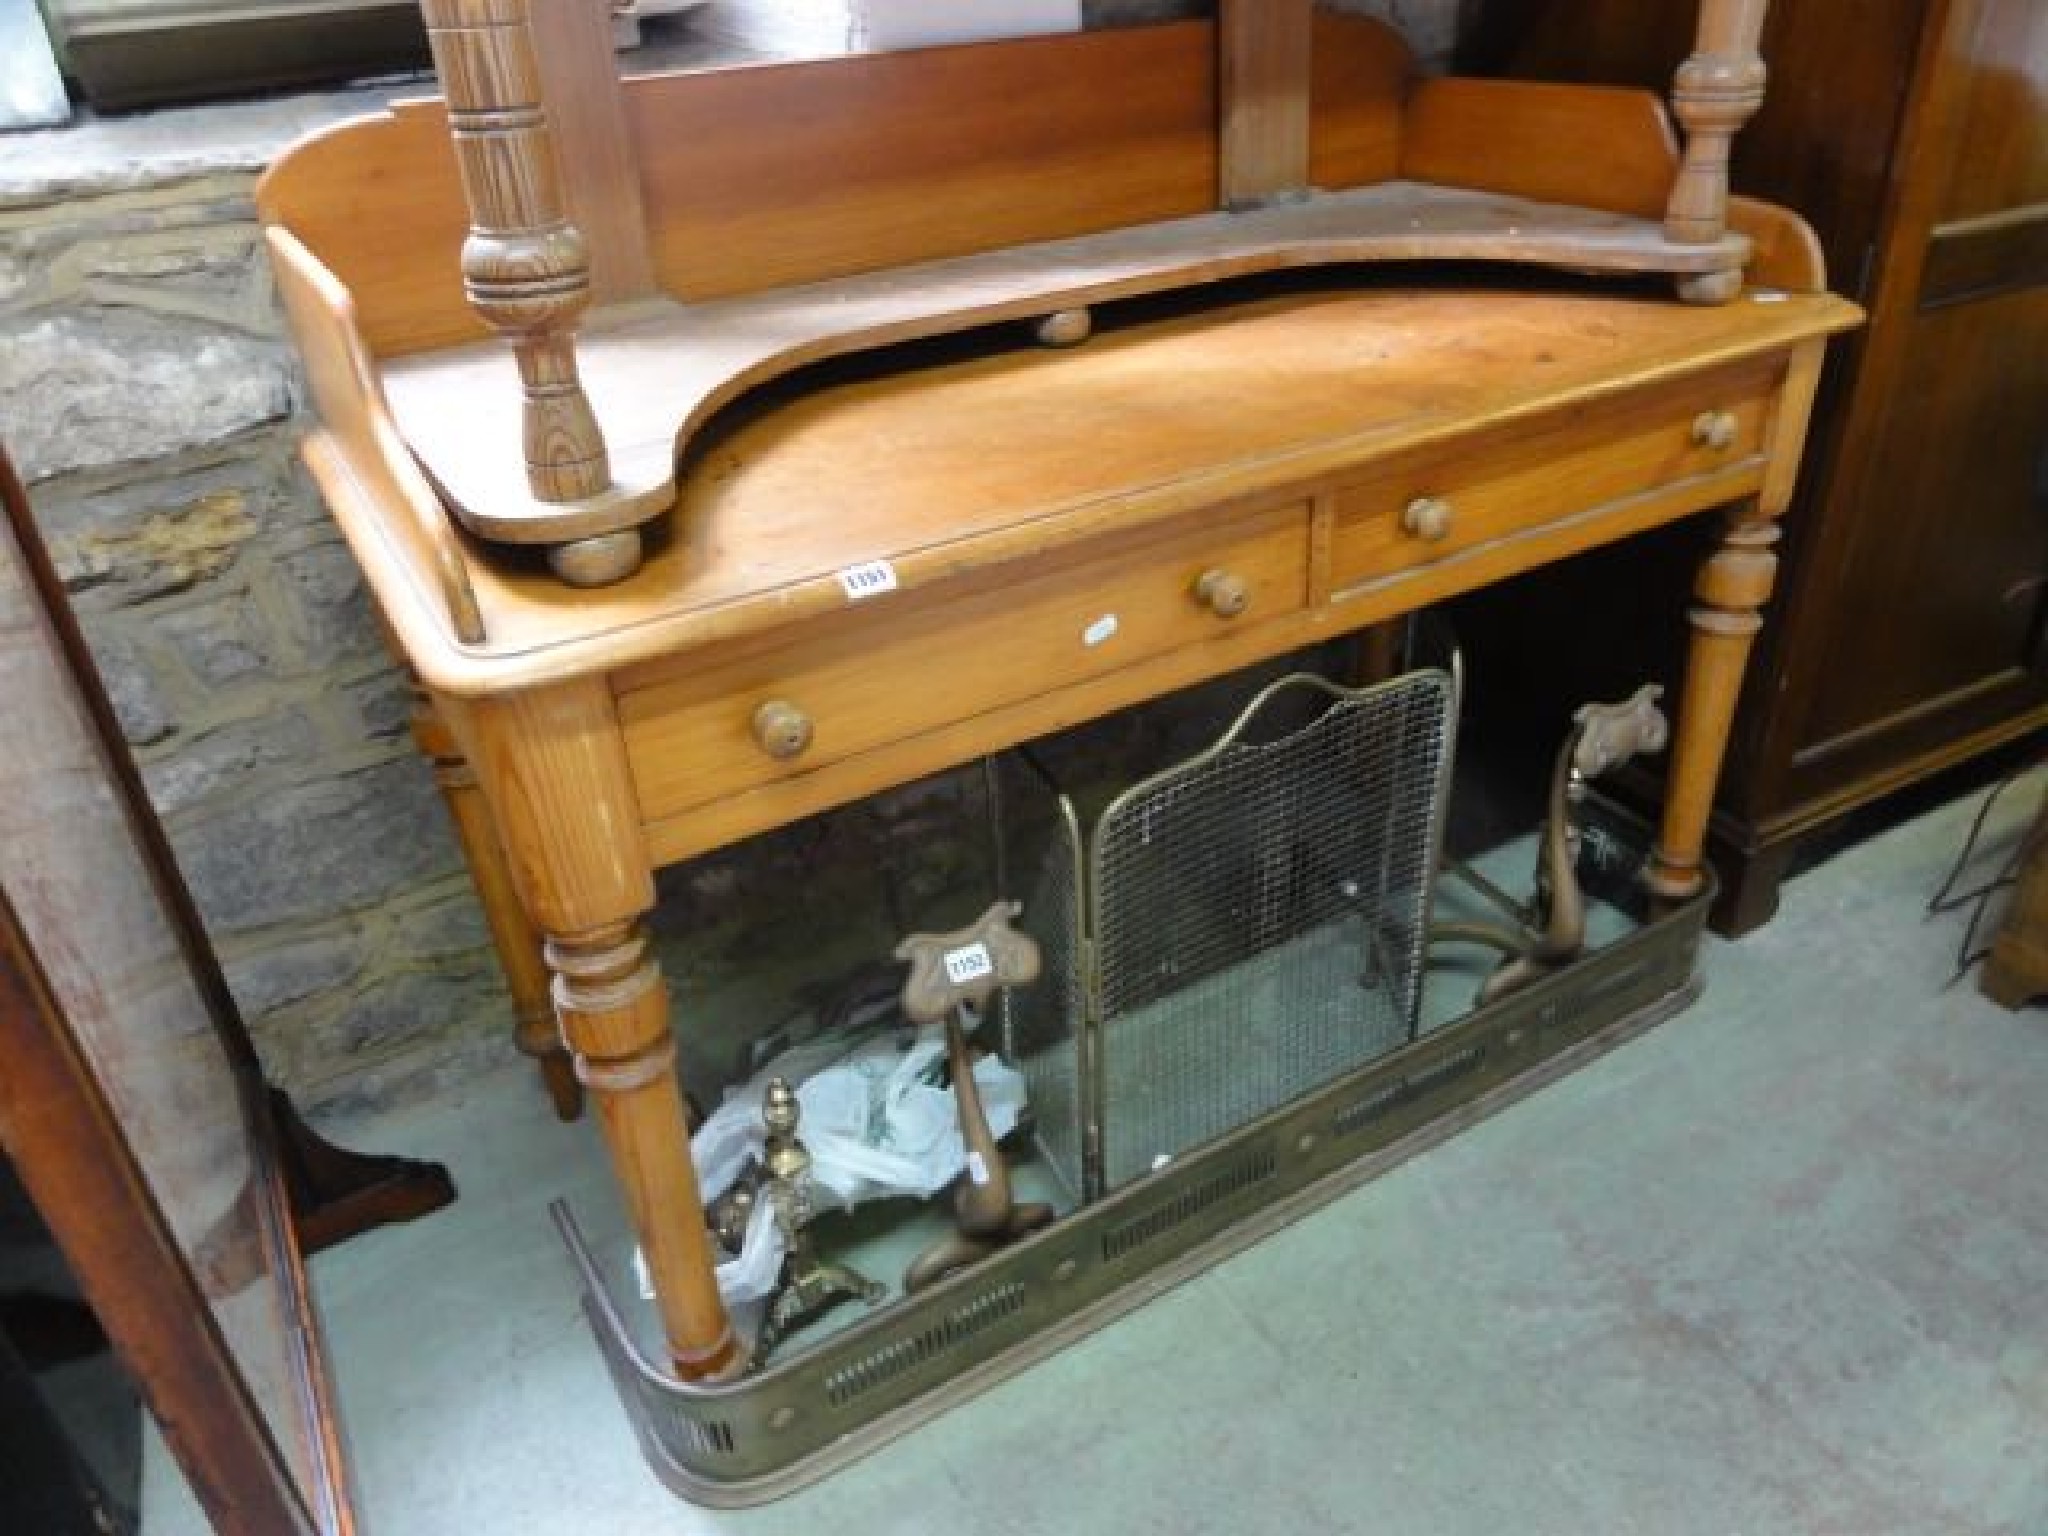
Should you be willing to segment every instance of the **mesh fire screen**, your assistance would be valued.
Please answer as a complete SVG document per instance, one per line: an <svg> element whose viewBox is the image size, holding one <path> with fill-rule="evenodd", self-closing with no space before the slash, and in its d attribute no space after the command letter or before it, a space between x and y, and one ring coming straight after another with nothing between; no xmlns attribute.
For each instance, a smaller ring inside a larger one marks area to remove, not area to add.
<svg viewBox="0 0 2048 1536"><path fill-rule="evenodd" d="M1265 687L1211 748L1118 794L1084 832L1075 805L1025 756L998 767L996 803L1007 855L1004 875L1048 961L1040 983L1007 1001L1005 1049L1026 1071L1042 1151L1082 1199L1093 1199L1415 1038L1432 883L1447 794L1457 692L1452 674L1431 669L1358 692L1300 673Z"/></svg>

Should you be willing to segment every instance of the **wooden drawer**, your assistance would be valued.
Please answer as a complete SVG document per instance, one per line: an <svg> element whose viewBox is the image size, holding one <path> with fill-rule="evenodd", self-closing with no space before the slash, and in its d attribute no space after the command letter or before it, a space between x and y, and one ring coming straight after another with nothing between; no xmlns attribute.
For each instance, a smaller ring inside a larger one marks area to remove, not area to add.
<svg viewBox="0 0 2048 1536"><path fill-rule="evenodd" d="M1680 384L1619 406L1585 407L1512 432L1492 431L1478 449L1443 443L1392 459L1368 479L1346 485L1336 494L1331 549L1331 586L1334 599L1436 563L1470 556L1561 520L1592 518L1624 504L1720 477L1736 478L1759 469L1779 370L1752 368Z"/></svg>
<svg viewBox="0 0 2048 1536"><path fill-rule="evenodd" d="M645 823L770 783L813 772L882 746L1303 608L1308 582L1308 508L1298 503L1216 520L1196 533L1101 545L1053 566L988 573L912 593L884 595L768 643L720 648L636 669L618 680L619 712ZM1197 594L1198 582L1210 570L1226 572L1243 586L1244 606L1234 617L1222 617ZM771 726L809 740L789 756L775 756L758 736L757 716L768 705L779 706Z"/></svg>

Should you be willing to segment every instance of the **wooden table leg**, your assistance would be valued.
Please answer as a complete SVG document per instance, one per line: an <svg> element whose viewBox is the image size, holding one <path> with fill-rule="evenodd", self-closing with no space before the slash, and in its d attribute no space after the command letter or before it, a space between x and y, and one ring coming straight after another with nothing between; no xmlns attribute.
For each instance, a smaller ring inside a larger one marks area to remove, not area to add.
<svg viewBox="0 0 2048 1536"><path fill-rule="evenodd" d="M1824 355L1824 343L1807 343L1794 350L1767 431L1767 462L1757 497L1729 508L1718 544L1698 571L1689 618L1692 630L1659 838L1644 875L1653 895L1675 901L1687 899L1701 888L1706 832L1748 657L1762 624L1761 609L1773 590L1777 567L1778 519L1791 501Z"/></svg>
<svg viewBox="0 0 2048 1536"><path fill-rule="evenodd" d="M585 680L503 697L436 704L474 767L504 845L511 877L531 921L543 933L561 1031L592 1100L650 1273L675 1370L687 1380L732 1375L744 1361L716 1288L711 1247L686 1132L664 981L648 945L643 921L655 898L634 792L610 693L603 683Z"/></svg>
<svg viewBox="0 0 2048 1536"><path fill-rule="evenodd" d="M1701 567L1694 589L1695 605L1689 612L1692 633L1660 835L1645 878L1657 896L1678 901L1692 896L1703 883L1703 848L1715 791L1749 653L1762 621L1760 610L1774 584L1777 560L1773 547L1780 535L1775 521L1751 502L1731 513L1718 546Z"/></svg>
<svg viewBox="0 0 2048 1536"><path fill-rule="evenodd" d="M555 1016L542 941L517 898L497 831L470 764L424 693L416 696L412 725L414 739L432 764L436 781L447 805L513 1001L515 1038L518 1049L535 1059L558 1118L571 1122L582 1114L583 1094Z"/></svg>

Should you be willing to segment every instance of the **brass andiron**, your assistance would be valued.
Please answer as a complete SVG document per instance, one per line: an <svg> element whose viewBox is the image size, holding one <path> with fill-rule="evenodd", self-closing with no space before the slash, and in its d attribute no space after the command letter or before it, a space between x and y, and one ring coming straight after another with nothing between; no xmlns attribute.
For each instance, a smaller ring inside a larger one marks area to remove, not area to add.
<svg viewBox="0 0 2048 1536"><path fill-rule="evenodd" d="M818 1258L807 1228L813 1212L809 1183L812 1156L796 1134L802 1111L796 1093L787 1081L777 1076L767 1084L763 1104L765 1181L755 1196L735 1203L749 1215L755 1199L767 1198L785 1245L782 1275L756 1337L750 1366L761 1370L778 1344L789 1334L814 1321L844 1301L857 1300L873 1305L886 1297L886 1287L871 1281L847 1266Z"/></svg>
<svg viewBox="0 0 2048 1536"><path fill-rule="evenodd" d="M1021 908L1016 902L997 902L967 929L945 934L914 934L902 940L895 955L912 966L903 991L904 1014L922 1027L943 1020L949 1068L966 1155L966 1167L954 1187L955 1232L935 1242L907 1267L904 1290L915 1293L978 1261L1053 1220L1053 1207L1042 1203L1016 1203L1009 1169L987 1120L974 1077L965 1024L966 1009L986 1004L999 988L1027 984L1040 974L1040 955L1035 942L1009 925Z"/></svg>
<svg viewBox="0 0 2048 1536"><path fill-rule="evenodd" d="M1668 721L1656 704L1663 691L1659 685L1647 684L1621 704L1586 704L1575 712L1572 726L1555 760L1538 854L1533 911L1525 911L1468 867L1454 865L1454 872L1513 916L1513 927L1489 923L1446 923L1432 927L1432 942L1476 944L1500 950L1506 958L1481 987L1476 1001L1482 1005L1510 995L1575 959L1585 949L1586 901L1576 873L1579 839L1575 816L1589 781L1641 754L1661 751L1669 739Z"/></svg>

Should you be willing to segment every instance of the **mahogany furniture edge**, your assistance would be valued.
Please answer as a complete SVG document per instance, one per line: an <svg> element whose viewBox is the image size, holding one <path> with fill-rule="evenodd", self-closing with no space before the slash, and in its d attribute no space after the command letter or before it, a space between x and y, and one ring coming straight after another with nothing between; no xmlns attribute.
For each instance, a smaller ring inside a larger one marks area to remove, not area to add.
<svg viewBox="0 0 2048 1536"><path fill-rule="evenodd" d="M236 1104L264 1174L247 1188L261 1243L282 1272L288 1323L294 1337L290 1385L304 1424L310 1488L300 1489L218 1323L190 1255L181 1244L7 889L0 887L0 1111L0 1142L72 1267L101 1325L121 1353L203 1508L226 1536L352 1536L356 1526L315 1304L288 1199L280 1126L256 1056L120 729L5 449L0 446L0 538L18 558L92 733L115 813L134 843L197 999L213 1021L216 1041L235 1079Z"/></svg>
<svg viewBox="0 0 2048 1536"><path fill-rule="evenodd" d="M0 889L0 1040L7 1049L8 1069L0 1078L0 1137L79 1275L82 1289L131 1368L203 1507L221 1530L243 1536L349 1530L335 1502L320 1526L290 1483L265 1421L230 1360L207 1303L132 1161L107 1154L122 1144L118 1121L62 1025L62 1012L26 942L6 891ZM79 1126L91 1126L99 1156L43 1152L73 1143ZM281 1192L272 1190L266 1225L284 1231ZM326 1395L309 1374L304 1387L309 1401ZM338 1455L328 1446L329 1474L338 1483Z"/></svg>

